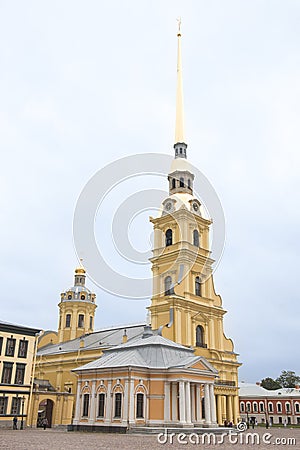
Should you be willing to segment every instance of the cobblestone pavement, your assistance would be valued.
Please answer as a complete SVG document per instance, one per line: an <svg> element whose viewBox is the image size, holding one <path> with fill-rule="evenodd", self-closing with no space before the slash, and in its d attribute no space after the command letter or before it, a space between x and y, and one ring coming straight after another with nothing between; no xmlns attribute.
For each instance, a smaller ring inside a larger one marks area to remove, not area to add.
<svg viewBox="0 0 300 450"><path fill-rule="evenodd" d="M197 435L191 435L190 438L193 443L189 442L189 436L185 437L181 437L182 443L179 442L177 437L168 436L168 443L163 443L166 439L164 435L159 436L162 443L159 443L157 435L137 435L125 434L127 435L96 433L74 432L61 431L50 429L45 430L39 429L28 429L21 431L17 431L0 429L0 449L11 450L94 450L98 449L121 450L140 450L149 449L153 450L166 448L171 449L186 448L217 449L233 449L240 450L249 448L261 450L276 448L280 449L287 448L300 450L300 429L277 429L273 428L268 430L263 429L253 430L249 430L245 433L231 435L232 443L229 442L229 436L225 437L223 443L220 443L221 436L216 436L218 444L214 445L212 436L210 444L207 437L205 443L201 443L201 435L197 444ZM247 437L247 433L250 440L248 444L246 443ZM294 441L288 442L288 439L294 439ZM253 444L251 439L254 439ZM276 442L277 439L281 440Z"/></svg>

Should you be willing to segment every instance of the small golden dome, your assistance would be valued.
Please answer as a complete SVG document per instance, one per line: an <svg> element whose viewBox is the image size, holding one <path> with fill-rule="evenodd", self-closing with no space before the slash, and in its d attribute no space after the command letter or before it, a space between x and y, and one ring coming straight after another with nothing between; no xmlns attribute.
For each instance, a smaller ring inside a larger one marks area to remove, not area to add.
<svg viewBox="0 0 300 450"><path fill-rule="evenodd" d="M84 259L80 258L80 264L81 264L79 268L78 266L75 270L75 274L83 274L83 276L86 272L82 264L83 260Z"/></svg>

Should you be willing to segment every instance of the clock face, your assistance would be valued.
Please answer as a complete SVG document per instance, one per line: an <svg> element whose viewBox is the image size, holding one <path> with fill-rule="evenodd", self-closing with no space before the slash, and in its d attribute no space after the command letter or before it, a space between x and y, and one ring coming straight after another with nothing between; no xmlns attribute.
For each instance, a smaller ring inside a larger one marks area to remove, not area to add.
<svg viewBox="0 0 300 450"><path fill-rule="evenodd" d="M165 208L168 212L169 211L172 209L172 202L167 202Z"/></svg>
<svg viewBox="0 0 300 450"><path fill-rule="evenodd" d="M199 205L197 203L193 203L193 207L194 211L198 211L199 209Z"/></svg>

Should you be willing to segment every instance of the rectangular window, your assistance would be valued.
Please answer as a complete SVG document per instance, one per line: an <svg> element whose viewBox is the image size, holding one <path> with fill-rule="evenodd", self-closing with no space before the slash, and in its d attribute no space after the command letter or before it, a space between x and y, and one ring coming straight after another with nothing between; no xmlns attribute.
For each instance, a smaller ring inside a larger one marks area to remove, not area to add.
<svg viewBox="0 0 300 450"><path fill-rule="evenodd" d="M5 362L3 363L3 367L1 383L6 384L11 384L12 373L13 367L13 363Z"/></svg>
<svg viewBox="0 0 300 450"><path fill-rule="evenodd" d="M16 368L15 380L15 384L22 384L24 383L25 369L25 364L21 364L17 363Z"/></svg>
<svg viewBox="0 0 300 450"><path fill-rule="evenodd" d="M88 328L92 329L93 327L93 318L94 317L90 316L90 327Z"/></svg>
<svg viewBox="0 0 300 450"><path fill-rule="evenodd" d="M83 314L79 314L78 319L78 326L79 328L83 328L84 326L84 316Z"/></svg>
<svg viewBox="0 0 300 450"><path fill-rule="evenodd" d="M22 358L26 358L27 357L28 345L28 340L22 339L24 340L20 340L19 343L18 357Z"/></svg>
<svg viewBox="0 0 300 450"><path fill-rule="evenodd" d="M8 397L5 397L1 396L0 399L0 415L6 415L7 409Z"/></svg>
<svg viewBox="0 0 300 450"><path fill-rule="evenodd" d="M104 393L100 393L98 397L98 417L104 417L104 411L105 399L105 395Z"/></svg>
<svg viewBox="0 0 300 450"><path fill-rule="evenodd" d="M14 415L19 415L20 413L21 398L15 397L12 398L11 414Z"/></svg>
<svg viewBox="0 0 300 450"><path fill-rule="evenodd" d="M70 327L71 323L71 314L67 314L66 317L66 327Z"/></svg>
<svg viewBox="0 0 300 450"><path fill-rule="evenodd" d="M83 412L82 416L84 417L88 417L89 413L89 394L84 394L83 399Z"/></svg>
<svg viewBox="0 0 300 450"><path fill-rule="evenodd" d="M0 356L2 351L3 337L0 337Z"/></svg>
<svg viewBox="0 0 300 450"><path fill-rule="evenodd" d="M137 396L137 402L136 417L139 418L143 418L144 416L144 395L142 393L138 393Z"/></svg>
<svg viewBox="0 0 300 450"><path fill-rule="evenodd" d="M8 356L12 356L13 358L15 351L16 339L12 338L7 338L6 346L6 350L5 355Z"/></svg>
<svg viewBox="0 0 300 450"><path fill-rule="evenodd" d="M117 418L121 418L121 414L122 400L122 394L120 393L116 393L115 396L115 412L114 417Z"/></svg>

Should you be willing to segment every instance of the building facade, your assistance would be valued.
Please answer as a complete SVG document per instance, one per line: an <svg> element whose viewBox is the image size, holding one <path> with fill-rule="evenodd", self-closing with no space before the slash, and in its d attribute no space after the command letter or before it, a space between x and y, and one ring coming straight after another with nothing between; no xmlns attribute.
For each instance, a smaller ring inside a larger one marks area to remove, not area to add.
<svg viewBox="0 0 300 450"><path fill-rule="evenodd" d="M214 391L214 382L217 372L202 356L195 356L193 350L157 335L153 334L150 326L146 326L141 337L106 351L100 358L84 366L74 370L78 377L76 409L73 423L76 430L87 430L99 427L106 431L113 429L120 431L138 427L160 427L164 426L201 427L216 427L216 415Z"/></svg>
<svg viewBox="0 0 300 450"><path fill-rule="evenodd" d="M152 261L153 285L153 294L149 308L152 331L177 345L181 345L195 353L195 357L201 358L216 371L214 383L214 401L211 401L210 410L216 412L216 422L221 425L224 421L237 423L239 413L238 396L238 369L239 365L232 340L225 336L223 328L223 317L226 312L223 308L221 297L215 293L212 272L212 261L209 245L209 236L212 219L206 216L203 208L193 191L194 175L187 159L187 146L184 135L181 55L181 32L178 36L177 98L175 142L175 157L168 177L169 183L169 195L162 204L159 216L151 219L154 229L154 243ZM78 385L75 373L77 369L99 358L103 352L128 341L128 345L137 338L141 338L144 324L124 326L94 332L95 296L85 285L85 271L82 265L75 270L74 286L62 293L59 305L59 323L57 332L46 331L39 341L36 365L36 389L33 410L29 425L36 426L39 419L39 411L44 411L51 425L67 425L75 415L75 421L94 421L95 407L93 402L92 416L83 418L82 414L78 412L78 395L84 395L82 385ZM191 377L189 387L195 397L195 404L205 397L205 382L200 382L196 389ZM163 385L163 390L156 394L161 401L161 408L165 409L164 395L169 396ZM156 408L152 406L158 419L153 419L149 411L147 424L154 420L164 421L164 412L158 418ZM92 393L96 387L88 373L86 381ZM129 379L123 370L118 379L123 379L122 386L125 395L125 381ZM178 409L173 420L181 422L183 411ZM215 422L215 418L205 419L206 423ZM183 385L176 381L178 392ZM190 395L186 394L185 401L190 402ZM129 416L125 415L122 420L129 420ZM49 386L43 393L41 387ZM108 378L104 385L108 390ZM75 397L77 397L77 404L75 413ZM178 395L182 402L183 394ZM173 401L170 408L175 408Z"/></svg>
<svg viewBox="0 0 300 450"><path fill-rule="evenodd" d="M74 285L61 294L61 300L59 304L59 318L58 331L47 331L39 338L35 369L35 379L32 406L28 420L28 424L33 427L40 426L42 417L47 417L48 423L51 427L70 424L74 416L76 395L77 380L76 376L72 370L96 359L102 354L103 350L120 344L141 335L143 331L143 324L104 328L94 333L94 320L96 307L95 296L85 285L85 270L82 265L75 270Z"/></svg>
<svg viewBox="0 0 300 450"><path fill-rule="evenodd" d="M37 338L41 330L0 321L0 427L11 427L13 417L17 416L20 420L22 426L26 426L33 384L32 372L35 358Z"/></svg>
<svg viewBox="0 0 300 450"><path fill-rule="evenodd" d="M267 420L270 424L279 425L300 425L300 390L298 385L296 388L285 388L274 390L267 390L258 384L240 383L240 393L239 402L241 419L249 423L249 422L266 423Z"/></svg>

